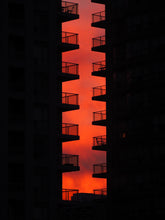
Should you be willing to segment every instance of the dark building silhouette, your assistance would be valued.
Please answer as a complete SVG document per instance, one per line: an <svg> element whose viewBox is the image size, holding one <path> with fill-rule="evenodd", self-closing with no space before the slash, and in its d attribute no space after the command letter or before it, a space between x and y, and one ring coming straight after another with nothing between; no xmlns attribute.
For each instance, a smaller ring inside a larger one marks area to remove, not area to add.
<svg viewBox="0 0 165 220"><path fill-rule="evenodd" d="M59 202L65 197L66 190L62 190L62 172L79 171L79 159L78 155L70 155L62 153L62 142L77 140L79 139L78 125L65 123L62 120L62 113L68 111L79 109L79 99L78 94L73 94L62 91L62 82L79 79L78 65L67 61L62 63L62 52L71 51L79 48L78 38L78 34L62 31L62 23L79 18L78 11L78 4L59 0L50 0L46 1L42 0L9 0L0 2L2 35L1 36L1 86L1 98L2 105L1 124L3 129L2 134L1 159L1 196L2 204L0 214L1 219L17 220L28 219L38 220L45 219L57 219Z"/></svg>
<svg viewBox="0 0 165 220"><path fill-rule="evenodd" d="M164 206L165 201L164 186L164 157L165 153L164 146L165 117L164 108L164 81L165 83L164 73L165 69L163 52L165 44L165 32L164 25L165 17L161 4L149 1L137 1L133 0L119 1L107 1L106 9L107 27L106 37L107 51L107 134L107 139L108 151L107 155L108 175L108 181L107 185L109 198L113 216L140 217L149 217L154 216L159 217L165 215Z"/></svg>
<svg viewBox="0 0 165 220"><path fill-rule="evenodd" d="M96 95L93 96L93 100L106 101L106 116L104 117L102 112L98 112L102 121L92 122L94 124L107 126L106 139L102 137L95 137L93 150L107 150L107 194L108 202L107 211L109 218L113 217L149 217L154 216L159 217L165 215L164 206L165 202L164 185L165 178L164 173L164 157L165 153L164 146L165 116L164 109L164 96L165 92L164 85L165 80L164 73L165 69L163 52L165 44L165 32L164 25L165 17L162 5L158 3L149 1L121 0L110 1L92 0L95 3L105 4L105 12L95 13L93 16L92 27L105 28L105 36L98 37L93 40L93 51L102 52L106 52L106 62L97 62L93 64L93 70L92 75L100 77L106 77L106 91L99 87L97 89ZM105 173L95 174L95 177L105 177ZM101 170L103 171L103 165L100 165ZM102 120L106 118L106 121Z"/></svg>

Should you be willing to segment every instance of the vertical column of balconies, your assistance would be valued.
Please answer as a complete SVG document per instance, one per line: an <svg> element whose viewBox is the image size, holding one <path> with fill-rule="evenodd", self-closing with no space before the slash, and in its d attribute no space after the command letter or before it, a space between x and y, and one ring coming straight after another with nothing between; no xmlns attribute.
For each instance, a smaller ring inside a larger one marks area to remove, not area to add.
<svg viewBox="0 0 165 220"><path fill-rule="evenodd" d="M106 39L105 35L101 35L103 36L99 36L92 39L92 51L104 53L106 53ZM106 18L105 11L103 11L92 14L92 22L91 26L93 27L100 28L106 28ZM99 77L103 77L105 78L107 73L106 68L106 60L101 60L103 61L98 61L92 64L93 66L92 75L95 76ZM102 110L94 112L93 113L93 118L92 125L102 126L106 126L107 124L106 110ZM107 139L106 135L99 136L95 137L93 137L93 144L92 149L94 150L107 151ZM106 85L102 85L93 88L93 93L92 100L97 101L106 102ZM93 177L98 178L107 178L107 162L99 164L94 164L93 167ZM104 196L106 193L106 189L95 189L94 192L100 193L101 196L103 191L104 191ZM105 4L105 1L97 0L91 0L91 2L103 4Z"/></svg>
<svg viewBox="0 0 165 220"><path fill-rule="evenodd" d="M62 67L60 72L59 70L59 74L58 76L59 80L62 83L73 80L79 79L79 65L77 64L66 61L67 62L62 62ZM65 112L79 109L79 95L74 93L62 92L61 97L62 102L58 104L58 105L62 112ZM61 23L66 22L80 18L79 17L78 8L78 4L76 3L69 2L65 1L62 1L61 14ZM62 39L60 47L61 53L66 52L74 50L79 48L78 34L64 31L62 31ZM64 123L62 123L62 132L60 138L62 142L66 142L70 141L79 140L79 128L78 124ZM78 171L80 170L79 163L79 156L77 155L66 154L62 154L62 157L61 172L67 172ZM62 192L62 199L65 200L71 200L71 197L74 192L78 193L78 190L68 189L63 189Z"/></svg>

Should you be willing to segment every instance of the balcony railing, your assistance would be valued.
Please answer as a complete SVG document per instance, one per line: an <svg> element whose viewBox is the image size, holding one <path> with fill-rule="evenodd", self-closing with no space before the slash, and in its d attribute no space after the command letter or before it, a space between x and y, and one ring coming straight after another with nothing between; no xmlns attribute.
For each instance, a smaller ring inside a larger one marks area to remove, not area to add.
<svg viewBox="0 0 165 220"><path fill-rule="evenodd" d="M67 62L62 62L62 73L69 74L78 75L79 73L79 67L78 69L79 65L78 64Z"/></svg>
<svg viewBox="0 0 165 220"><path fill-rule="evenodd" d="M106 95L106 86L104 85L102 86L98 86L93 88L93 97L98 96Z"/></svg>
<svg viewBox="0 0 165 220"><path fill-rule="evenodd" d="M107 144L107 140L106 135L101 136L93 137L93 146L103 146Z"/></svg>
<svg viewBox="0 0 165 220"><path fill-rule="evenodd" d="M79 190L75 189L62 189L62 200L71 201L73 196L76 197L76 194L78 198L78 196Z"/></svg>
<svg viewBox="0 0 165 220"><path fill-rule="evenodd" d="M69 135L78 136L78 125L77 124L63 123L62 124L62 134L65 135Z"/></svg>
<svg viewBox="0 0 165 220"><path fill-rule="evenodd" d="M97 47L102 46L106 44L106 40L105 35L104 36L100 36L92 39L92 47Z"/></svg>
<svg viewBox="0 0 165 220"><path fill-rule="evenodd" d="M103 164L94 164L93 167L93 174L103 174L107 173L107 164L105 163L101 163Z"/></svg>
<svg viewBox="0 0 165 220"><path fill-rule="evenodd" d="M64 32L63 30L62 35L62 43L69 44L79 45L78 44L78 34L69 32Z"/></svg>
<svg viewBox="0 0 165 220"><path fill-rule="evenodd" d="M105 11L100 11L102 12L99 12L92 14L92 23L101 22L101 21L105 21L106 17L105 15Z"/></svg>
<svg viewBox="0 0 165 220"><path fill-rule="evenodd" d="M102 197L103 195L103 197L107 195L107 188L102 188L104 189L94 189L93 191L94 195L100 195Z"/></svg>
<svg viewBox="0 0 165 220"><path fill-rule="evenodd" d="M101 111L93 112L93 121L97 121L106 120L106 110Z"/></svg>
<svg viewBox="0 0 165 220"><path fill-rule="evenodd" d="M77 94L70 93L62 92L62 104L74 105L78 105L79 97L79 95Z"/></svg>
<svg viewBox="0 0 165 220"><path fill-rule="evenodd" d="M78 15L78 3L69 2L65 1L62 1L62 13L63 13L69 14Z"/></svg>
<svg viewBox="0 0 165 220"><path fill-rule="evenodd" d="M69 165L70 167L70 165L78 167L79 165L79 155L73 155L67 154L63 154L62 157L62 165Z"/></svg>
<svg viewBox="0 0 165 220"><path fill-rule="evenodd" d="M106 61L99 61L97 62L96 62L92 64L93 66L93 72L99 71L103 71L106 70Z"/></svg>

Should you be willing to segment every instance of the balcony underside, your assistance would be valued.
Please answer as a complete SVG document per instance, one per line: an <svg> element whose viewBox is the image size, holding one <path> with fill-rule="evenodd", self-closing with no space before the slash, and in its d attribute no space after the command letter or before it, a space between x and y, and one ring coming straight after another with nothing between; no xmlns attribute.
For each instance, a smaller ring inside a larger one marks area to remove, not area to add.
<svg viewBox="0 0 165 220"><path fill-rule="evenodd" d="M62 165L62 172L68 172L79 171L80 169L80 167L79 166L75 166L72 164L64 164L66 165Z"/></svg>
<svg viewBox="0 0 165 220"><path fill-rule="evenodd" d="M107 178L107 173L95 173L97 174L93 174L92 177L97 178Z"/></svg>
<svg viewBox="0 0 165 220"><path fill-rule="evenodd" d="M106 151L108 150L108 146L106 145L102 145L98 146L93 146L92 149L93 150Z"/></svg>
<svg viewBox="0 0 165 220"><path fill-rule="evenodd" d="M92 125L105 126L106 126L107 123L106 120L99 120L97 121L92 121Z"/></svg>
<svg viewBox="0 0 165 220"><path fill-rule="evenodd" d="M102 45L100 46L92 47L92 51L98 52L102 52L105 53L106 51L106 45Z"/></svg>
<svg viewBox="0 0 165 220"><path fill-rule="evenodd" d="M102 70L98 71L94 71L92 72L92 76L106 77L106 70Z"/></svg>
<svg viewBox="0 0 165 220"><path fill-rule="evenodd" d="M74 20L79 19L79 15L75 14L65 13L61 13L61 22L65 22Z"/></svg>
<svg viewBox="0 0 165 220"><path fill-rule="evenodd" d="M106 95L101 95L99 96L94 96L93 95L92 100L97 101L106 101Z"/></svg>
<svg viewBox="0 0 165 220"><path fill-rule="evenodd" d="M91 24L92 27L101 28L106 28L106 24L107 25L105 20L101 21L95 22Z"/></svg>
<svg viewBox="0 0 165 220"><path fill-rule="evenodd" d="M70 51L74 50L79 49L79 45L77 44L76 44L62 43L61 47L61 51L64 52Z"/></svg>
<svg viewBox="0 0 165 220"><path fill-rule="evenodd" d="M106 1L108 0L91 0L91 2L95 3L106 4Z"/></svg>
<svg viewBox="0 0 165 220"><path fill-rule="evenodd" d="M77 110L81 107L78 105L64 104L59 104L59 107L63 113L64 112L75 110Z"/></svg>
<svg viewBox="0 0 165 220"><path fill-rule="evenodd" d="M62 73L57 77L63 82L74 80L79 79L79 75L64 73Z"/></svg>
<svg viewBox="0 0 165 220"><path fill-rule="evenodd" d="M80 138L80 137L76 135L67 135L63 134L61 137L62 142L65 142L79 140Z"/></svg>

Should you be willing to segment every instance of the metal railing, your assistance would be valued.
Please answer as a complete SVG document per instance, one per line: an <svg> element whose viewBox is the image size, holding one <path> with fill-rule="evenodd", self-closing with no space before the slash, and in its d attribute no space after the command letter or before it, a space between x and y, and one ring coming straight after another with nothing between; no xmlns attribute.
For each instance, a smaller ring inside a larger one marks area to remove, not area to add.
<svg viewBox="0 0 165 220"><path fill-rule="evenodd" d="M107 144L107 140L106 135L101 136L93 137L93 146L102 146Z"/></svg>
<svg viewBox="0 0 165 220"><path fill-rule="evenodd" d="M107 164L106 163L103 163L99 164L94 164L93 167L93 174L102 174L107 173Z"/></svg>
<svg viewBox="0 0 165 220"><path fill-rule="evenodd" d="M106 40L105 35L104 36L100 36L92 39L92 47L96 47L105 45L106 44Z"/></svg>
<svg viewBox="0 0 165 220"><path fill-rule="evenodd" d="M97 96L106 95L106 85L102 85L104 86L98 86L93 88L93 97Z"/></svg>
<svg viewBox="0 0 165 220"><path fill-rule="evenodd" d="M78 94L70 93L62 92L62 104L77 105L78 105L79 95Z"/></svg>
<svg viewBox="0 0 165 220"><path fill-rule="evenodd" d="M72 44L76 44L77 46L78 42L78 34L69 32L66 32L62 31L62 43Z"/></svg>
<svg viewBox="0 0 165 220"><path fill-rule="evenodd" d="M102 188L104 189L94 189L93 191L94 195L106 196L107 194L107 188Z"/></svg>
<svg viewBox="0 0 165 220"><path fill-rule="evenodd" d="M62 165L68 165L79 166L79 155L74 155L66 154L62 154Z"/></svg>
<svg viewBox="0 0 165 220"><path fill-rule="evenodd" d="M65 135L71 135L78 136L78 125L77 124L63 123L62 124L62 134Z"/></svg>
<svg viewBox="0 0 165 220"><path fill-rule="evenodd" d="M64 200L71 201L73 196L76 197L76 195L78 199L78 196L79 190L75 189L62 189L62 200Z"/></svg>
<svg viewBox="0 0 165 220"><path fill-rule="evenodd" d="M97 71L101 71L106 70L106 61L97 61L99 62L92 63L93 67L93 72Z"/></svg>
<svg viewBox="0 0 165 220"><path fill-rule="evenodd" d="M106 110L101 111L93 112L93 121L107 120L106 119Z"/></svg>
<svg viewBox="0 0 165 220"><path fill-rule="evenodd" d="M78 3L69 2L65 1L62 1L62 13L71 14L78 15Z"/></svg>
<svg viewBox="0 0 165 220"><path fill-rule="evenodd" d="M79 71L79 65L74 63L66 62L62 62L62 73L64 73L78 75Z"/></svg>
<svg viewBox="0 0 165 220"><path fill-rule="evenodd" d="M106 17L105 15L105 11L100 11L102 12L99 12L92 14L92 23L103 21L105 21Z"/></svg>

